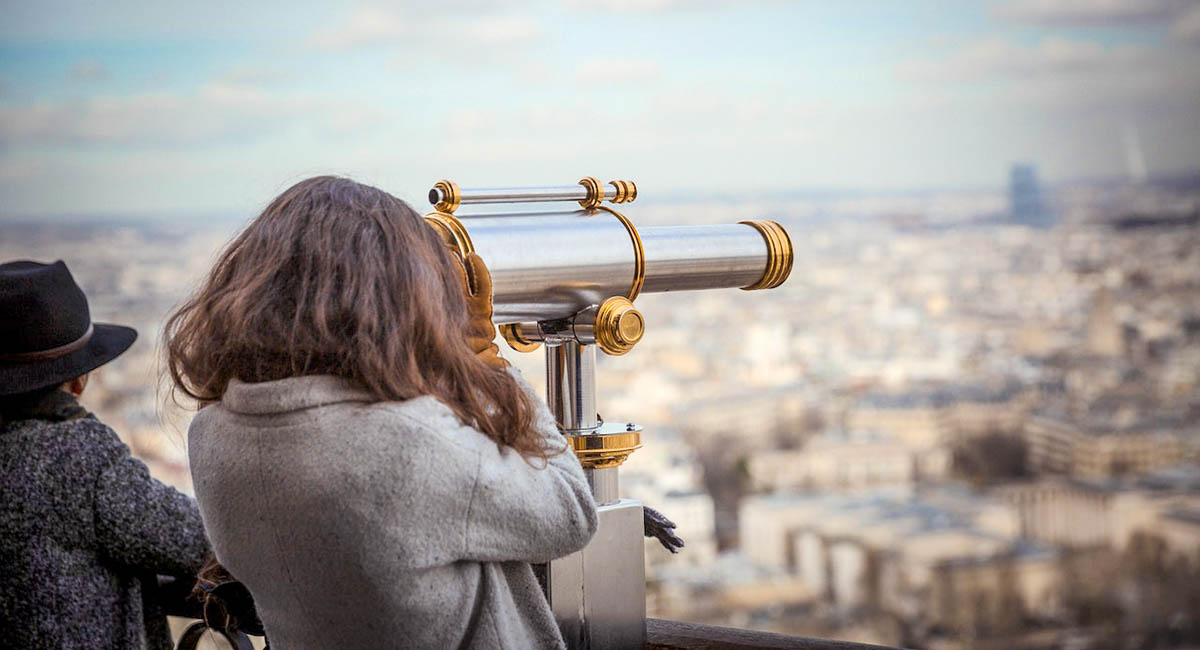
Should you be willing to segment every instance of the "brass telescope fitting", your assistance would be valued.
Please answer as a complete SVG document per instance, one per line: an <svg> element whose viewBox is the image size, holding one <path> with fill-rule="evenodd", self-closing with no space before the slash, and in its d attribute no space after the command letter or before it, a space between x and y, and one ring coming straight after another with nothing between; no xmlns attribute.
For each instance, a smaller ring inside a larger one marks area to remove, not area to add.
<svg viewBox="0 0 1200 650"><path fill-rule="evenodd" d="M642 446L641 439L642 427L634 424L618 426L605 423L596 432L580 435L568 435L567 439L584 469L602 469L616 467L624 463L630 454ZM610 428L617 431L610 432Z"/></svg>
<svg viewBox="0 0 1200 650"><path fill-rule="evenodd" d="M609 213L619 220L628 232L634 251L634 276L628 296L629 301L635 300L639 295L644 284L646 267L644 248L640 235L635 225L623 214L611 208L598 205L596 209ZM633 191L636 197L636 186Z"/></svg>
<svg viewBox="0 0 1200 650"><path fill-rule="evenodd" d="M633 181L619 180L614 180L607 183L614 188L615 192L614 196L609 201L613 203L629 203L634 201L637 197L637 186Z"/></svg>
<svg viewBox="0 0 1200 650"><path fill-rule="evenodd" d="M436 211L452 214L459 207L461 199L461 193L457 184L453 181L444 179L438 181L434 186L430 193L430 198Z"/></svg>
<svg viewBox="0 0 1200 650"><path fill-rule="evenodd" d="M523 353L528 353L537 350L541 345L541 341L527 339L521 334L520 324L514 323L499 325L499 332L509 346L515 351Z"/></svg>
<svg viewBox="0 0 1200 650"><path fill-rule="evenodd" d="M640 341L645 331L644 318L629 299L617 296L606 300L598 307L594 329L595 342L602 351L610 355L619 356L627 353Z"/></svg>
<svg viewBox="0 0 1200 650"><path fill-rule="evenodd" d="M434 212L425 215L424 219L438 234L443 241L456 250L462 259L469 254L475 250L473 244L466 228L454 215L447 212Z"/></svg>
<svg viewBox="0 0 1200 650"><path fill-rule="evenodd" d="M585 199L579 201L580 206L586 209L591 209L600 205L605 200L605 189L603 184L597 178L588 176L580 180L578 184L583 186L588 191Z"/></svg>
<svg viewBox="0 0 1200 650"><path fill-rule="evenodd" d="M780 286L789 276L793 266L794 254L790 238L786 231L777 222L770 220L748 220L739 222L754 227L763 237L766 242L768 250L768 256L766 268L762 277L758 282L741 288L745 290L771 289Z"/></svg>
<svg viewBox="0 0 1200 650"><path fill-rule="evenodd" d="M501 325L499 331L510 347L519 352L533 352L543 341L551 344L576 343L584 345L595 344L600 351L613 356L623 355L632 349L643 337L645 330L644 317L626 297L614 296L595 306L583 310L570 319L538 323L513 323Z"/></svg>

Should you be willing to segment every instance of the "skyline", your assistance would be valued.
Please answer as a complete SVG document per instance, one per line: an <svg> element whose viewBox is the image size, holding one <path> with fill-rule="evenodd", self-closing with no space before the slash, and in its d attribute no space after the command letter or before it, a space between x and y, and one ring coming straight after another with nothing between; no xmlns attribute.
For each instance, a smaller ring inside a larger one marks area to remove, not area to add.
<svg viewBox="0 0 1200 650"><path fill-rule="evenodd" d="M858 3L848 7L777 1L577 0L559 3L457 1L431 8L405 3L330 4L140 3L4 5L0 52L0 219L71 214L197 215L248 214L296 180L319 173L341 173L381 187L423 208L425 191L437 178L450 177L465 185L536 185L569 182L584 175L635 179L651 195L784 193L804 191L903 191L955 187L1002 187L1010 163L1032 162L1048 182L1088 177L1141 177L1200 170L1200 3L1181 0L1024 0L997 2Z"/></svg>

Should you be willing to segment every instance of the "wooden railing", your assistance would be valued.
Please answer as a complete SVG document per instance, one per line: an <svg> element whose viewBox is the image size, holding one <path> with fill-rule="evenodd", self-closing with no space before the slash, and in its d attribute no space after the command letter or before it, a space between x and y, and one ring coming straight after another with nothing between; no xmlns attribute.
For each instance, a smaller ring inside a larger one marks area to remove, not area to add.
<svg viewBox="0 0 1200 650"><path fill-rule="evenodd" d="M658 619L647 619L647 650L897 650L890 647L817 638L793 636L745 629L724 627ZM177 645L177 650L195 650L203 634L209 630L199 621L189 627ZM219 632L235 650L251 650L252 646L247 636L239 632L232 635Z"/></svg>
<svg viewBox="0 0 1200 650"><path fill-rule="evenodd" d="M802 637L750 630L657 619L647 619L647 650L852 650L887 650L887 647L874 645L807 637Z"/></svg>

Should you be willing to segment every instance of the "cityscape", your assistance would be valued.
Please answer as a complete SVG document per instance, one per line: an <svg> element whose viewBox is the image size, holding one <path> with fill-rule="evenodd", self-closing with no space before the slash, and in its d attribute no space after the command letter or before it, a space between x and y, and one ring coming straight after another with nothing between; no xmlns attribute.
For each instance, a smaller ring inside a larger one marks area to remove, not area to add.
<svg viewBox="0 0 1200 650"><path fill-rule="evenodd" d="M1194 647L1200 644L1200 176L1041 183L1036 166L1021 163L994 189L914 193L720 197L654 201L652 187L624 211L636 224L697 224L772 217L789 229L796 262L787 284L770 292L722 291L641 296L637 303L647 322L646 336L629 355L599 359L598 399L601 415L645 426L644 445L622 468L622 491L673 518L688 546L675 556L646 540L649 616L917 648L1059 648ZM160 480L190 491L185 443L190 404L176 404L161 371L159 336L164 318L197 284L240 221L6 221L0 259L65 260L90 298L94 320L134 325L141 337L128 353L96 374L83 403L113 427ZM541 351L522 355L500 344L504 353L536 387L543 375Z"/></svg>

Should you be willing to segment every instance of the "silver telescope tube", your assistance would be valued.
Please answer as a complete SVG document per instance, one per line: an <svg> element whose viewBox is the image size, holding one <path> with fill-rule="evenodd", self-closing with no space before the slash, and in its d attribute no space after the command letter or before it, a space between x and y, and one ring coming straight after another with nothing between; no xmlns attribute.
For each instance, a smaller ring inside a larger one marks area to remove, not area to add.
<svg viewBox="0 0 1200 650"><path fill-rule="evenodd" d="M773 221L763 220L721 225L636 227L631 221L615 210L603 206L588 210L497 214L461 217L438 211L425 216L428 223L461 254L478 253L488 267L493 281L494 320L498 324L546 321L566 318L616 295L635 300L638 294L727 288L760 289L775 288L786 280L793 264L792 244L785 230Z"/></svg>

